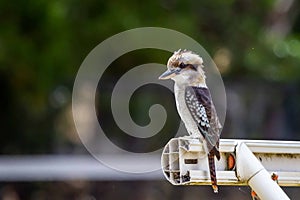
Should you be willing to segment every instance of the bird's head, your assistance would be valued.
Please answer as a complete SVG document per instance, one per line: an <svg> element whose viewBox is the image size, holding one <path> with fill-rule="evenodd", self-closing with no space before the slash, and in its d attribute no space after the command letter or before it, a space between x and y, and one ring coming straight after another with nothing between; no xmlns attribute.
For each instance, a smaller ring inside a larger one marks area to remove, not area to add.
<svg viewBox="0 0 300 200"><path fill-rule="evenodd" d="M179 84L191 85L204 84L205 86L205 75L203 69L203 59L198 55L188 50L177 50L179 51L175 51L173 55L169 58L167 65L168 70L164 72L159 78L164 80L167 79L171 79L175 81L175 82Z"/></svg>

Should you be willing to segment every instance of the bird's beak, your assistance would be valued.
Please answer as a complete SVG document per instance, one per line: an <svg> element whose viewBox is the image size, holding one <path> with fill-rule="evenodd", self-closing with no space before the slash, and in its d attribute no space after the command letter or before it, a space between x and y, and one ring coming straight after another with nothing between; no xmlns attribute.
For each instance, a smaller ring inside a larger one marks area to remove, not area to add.
<svg viewBox="0 0 300 200"><path fill-rule="evenodd" d="M160 81L161 80L164 80L169 79L173 77L179 73L180 72L176 70L172 70L168 69L168 70L164 72L164 73L159 76Z"/></svg>

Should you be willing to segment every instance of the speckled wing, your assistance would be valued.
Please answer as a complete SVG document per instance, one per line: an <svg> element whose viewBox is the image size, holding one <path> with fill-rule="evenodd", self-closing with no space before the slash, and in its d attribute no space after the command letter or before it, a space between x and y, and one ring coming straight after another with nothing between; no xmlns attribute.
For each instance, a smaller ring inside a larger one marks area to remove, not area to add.
<svg viewBox="0 0 300 200"><path fill-rule="evenodd" d="M212 101L212 99L208 88L201 87L187 86L185 93L185 101L188 108L194 120L197 124L199 130L202 135L205 139L207 144L207 149L210 150L214 149L214 146L218 151L218 146L220 134L220 130L222 127L218 119L216 111Z"/></svg>

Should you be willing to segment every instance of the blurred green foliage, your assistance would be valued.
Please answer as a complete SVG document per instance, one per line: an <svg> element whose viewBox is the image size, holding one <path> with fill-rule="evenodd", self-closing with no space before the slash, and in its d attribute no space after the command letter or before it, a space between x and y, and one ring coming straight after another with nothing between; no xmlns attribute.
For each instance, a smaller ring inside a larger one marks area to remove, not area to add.
<svg viewBox="0 0 300 200"><path fill-rule="evenodd" d="M59 135L55 125L61 114L70 105L72 86L77 71L85 56L100 42L115 34L129 29L146 26L155 26L169 28L179 31L192 37L205 47L215 60L225 80L240 80L245 78L285 84L300 81L300 28L299 3L294 1L275 1L267 0L257 1L217 0L213 1L179 0L142 1L95 1L63 0L59 1L21 0L15 1L1 0L0 5L0 79L2 95L0 102L1 109L0 122L1 134L0 153L45 153L54 152L57 144L63 139L68 146L67 136ZM165 63L169 55L161 56L159 51L152 54L143 54L137 59L142 60L154 59ZM133 59L128 59L125 64L130 65Z"/></svg>

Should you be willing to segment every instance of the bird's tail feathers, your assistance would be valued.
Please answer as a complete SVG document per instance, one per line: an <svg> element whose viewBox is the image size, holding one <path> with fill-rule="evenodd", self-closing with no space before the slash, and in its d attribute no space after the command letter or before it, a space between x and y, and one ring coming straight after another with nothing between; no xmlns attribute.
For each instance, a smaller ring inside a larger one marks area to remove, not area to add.
<svg viewBox="0 0 300 200"><path fill-rule="evenodd" d="M216 146L215 147L214 146L210 152L210 154L211 154L215 155L218 160L220 160L220 153Z"/></svg>
<svg viewBox="0 0 300 200"><path fill-rule="evenodd" d="M214 193L218 193L217 179L216 176L215 162L214 157L215 156L214 152L211 151L208 155L209 168L210 172L211 182Z"/></svg>
<svg viewBox="0 0 300 200"><path fill-rule="evenodd" d="M215 142L213 142L207 138L203 141L202 141L204 148L204 149L206 153L215 155L218 160L220 160L219 145L219 141Z"/></svg>

